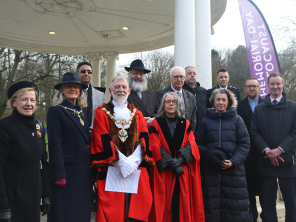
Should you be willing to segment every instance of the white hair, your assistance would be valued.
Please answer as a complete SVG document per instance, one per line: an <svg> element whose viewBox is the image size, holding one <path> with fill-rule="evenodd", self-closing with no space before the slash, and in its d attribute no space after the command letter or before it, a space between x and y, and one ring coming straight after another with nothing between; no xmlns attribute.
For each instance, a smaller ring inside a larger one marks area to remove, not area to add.
<svg viewBox="0 0 296 222"><path fill-rule="evenodd" d="M174 66L170 71L170 75L172 78L172 72L177 69L181 69L183 72L185 76L185 71L182 67L178 66Z"/></svg>

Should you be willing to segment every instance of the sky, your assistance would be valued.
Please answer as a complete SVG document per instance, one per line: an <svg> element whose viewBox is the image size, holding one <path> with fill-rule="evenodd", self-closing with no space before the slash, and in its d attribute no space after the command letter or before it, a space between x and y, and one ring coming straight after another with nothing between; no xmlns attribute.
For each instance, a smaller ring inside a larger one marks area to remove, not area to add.
<svg viewBox="0 0 296 222"><path fill-rule="evenodd" d="M211 36L212 48L219 50L228 48L233 49L240 45L245 45L245 42L240 13L239 8L238 0L227 0L227 6L224 14L220 20L214 25L214 30L215 34ZM296 22L296 5L295 0L252 0L258 7L261 11L265 18L271 30L277 50L278 52L282 50L288 46L286 42L281 34L280 28L284 26L287 27L292 27L291 23L286 20L290 19ZM129 64L134 57L134 53L129 54L119 54L119 60L117 63L118 66ZM162 49L173 53L174 49L173 45ZM295 37L296 37L296 33L292 33ZM138 55L140 56L140 52Z"/></svg>

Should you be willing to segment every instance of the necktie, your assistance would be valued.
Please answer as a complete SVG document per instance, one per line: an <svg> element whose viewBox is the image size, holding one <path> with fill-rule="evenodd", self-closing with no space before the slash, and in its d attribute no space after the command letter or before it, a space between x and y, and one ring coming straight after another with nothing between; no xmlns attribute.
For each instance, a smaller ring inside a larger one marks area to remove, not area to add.
<svg viewBox="0 0 296 222"><path fill-rule="evenodd" d="M178 90L177 95L181 97L181 94Z"/></svg>
<svg viewBox="0 0 296 222"><path fill-rule="evenodd" d="M274 106L276 106L278 102L277 100L273 100L273 102L272 102Z"/></svg>
<svg viewBox="0 0 296 222"><path fill-rule="evenodd" d="M142 96L141 92L137 92L138 95L141 100L142 100Z"/></svg>

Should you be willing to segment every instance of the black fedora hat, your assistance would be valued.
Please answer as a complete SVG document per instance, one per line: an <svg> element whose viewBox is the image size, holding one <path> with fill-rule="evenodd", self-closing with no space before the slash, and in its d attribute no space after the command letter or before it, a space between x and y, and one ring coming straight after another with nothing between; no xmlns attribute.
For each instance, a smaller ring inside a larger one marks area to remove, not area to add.
<svg viewBox="0 0 296 222"><path fill-rule="evenodd" d="M36 86L33 82L27 81L20 81L18 82L17 82L10 86L7 92L8 99L10 99L16 91L17 91L23 88L34 88L37 92L39 96L39 90L37 86L37 84Z"/></svg>
<svg viewBox="0 0 296 222"><path fill-rule="evenodd" d="M205 158L207 162L207 163L212 170L218 171L222 169L222 166L219 164L223 164L222 160L228 160L232 157L231 156L224 148L220 147L216 147L209 149L206 153Z"/></svg>
<svg viewBox="0 0 296 222"><path fill-rule="evenodd" d="M151 72L151 70L145 69L144 65L142 61L143 60L138 59L136 60L135 60L131 63L130 67L125 67L126 72L127 71L130 71L130 69L136 69L143 70L145 74Z"/></svg>
<svg viewBox="0 0 296 222"><path fill-rule="evenodd" d="M69 84L71 83L80 84L84 90L85 89L88 87L86 84L81 83L80 77L79 77L78 73L77 73L68 72L63 75L62 82L60 83L55 85L54 88L58 90L59 90L62 85L65 84Z"/></svg>

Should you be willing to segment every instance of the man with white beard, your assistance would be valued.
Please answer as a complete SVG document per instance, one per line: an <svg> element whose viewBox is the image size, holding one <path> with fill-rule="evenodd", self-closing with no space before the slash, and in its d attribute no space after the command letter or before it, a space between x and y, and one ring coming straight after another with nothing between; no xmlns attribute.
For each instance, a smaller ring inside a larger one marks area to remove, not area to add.
<svg viewBox="0 0 296 222"><path fill-rule="evenodd" d="M147 126L149 129L150 124L157 115L158 109L158 104L156 94L152 91L147 89L147 80L144 75L152 71L145 69L143 62L139 59L136 60L135 60L131 63L130 67L125 67L126 71L128 71L128 79L129 85L131 89L131 92L128 98L128 102L132 104L134 104L135 107L142 112L147 122Z"/></svg>
<svg viewBox="0 0 296 222"><path fill-rule="evenodd" d="M127 98L131 90L129 87L128 80L123 76L117 76L112 81L109 91L113 98L110 102L96 109L96 111L91 138L91 168L98 171L97 179L98 199L98 206L96 216L96 222L107 221L119 221L123 222L132 221L147 221L152 204L152 194L150 189L148 173L146 168L146 164L153 165L152 154L149 150L149 142L148 131L145 120L142 113L136 109L134 105L127 102ZM105 191L105 185L109 167L113 165L118 173L118 177L122 178L126 178L139 170L141 171L139 180L137 194L129 193Z"/></svg>

